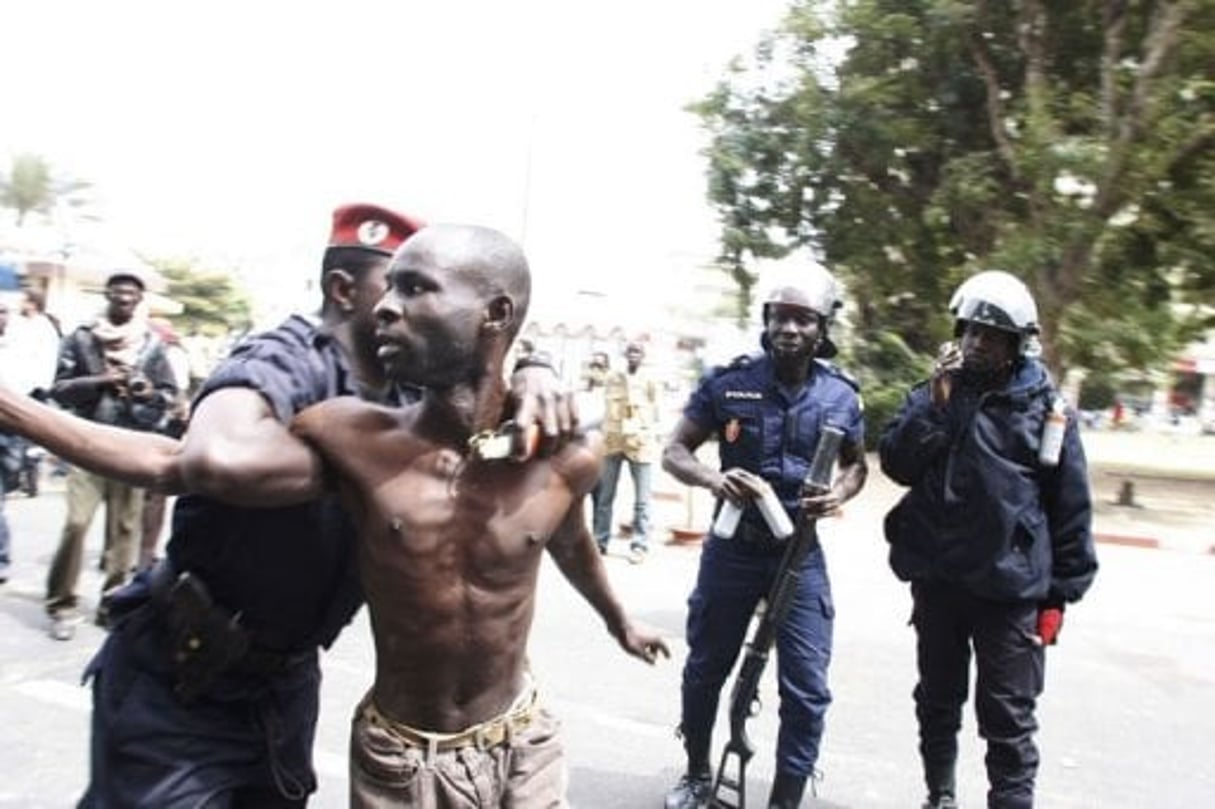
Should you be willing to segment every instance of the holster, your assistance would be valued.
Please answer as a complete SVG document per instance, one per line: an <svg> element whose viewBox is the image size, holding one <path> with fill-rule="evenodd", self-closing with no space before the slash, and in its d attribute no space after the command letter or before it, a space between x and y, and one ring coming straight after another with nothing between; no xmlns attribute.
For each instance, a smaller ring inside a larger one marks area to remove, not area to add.
<svg viewBox="0 0 1215 809"><path fill-rule="evenodd" d="M175 692L183 702L190 702L209 689L222 674L231 669L248 654L251 644L249 633L241 626L238 614L234 614L214 602L206 586L199 578L188 571L175 575L168 571L163 573L153 583L153 599L162 610L169 633L172 661L176 676Z"/></svg>

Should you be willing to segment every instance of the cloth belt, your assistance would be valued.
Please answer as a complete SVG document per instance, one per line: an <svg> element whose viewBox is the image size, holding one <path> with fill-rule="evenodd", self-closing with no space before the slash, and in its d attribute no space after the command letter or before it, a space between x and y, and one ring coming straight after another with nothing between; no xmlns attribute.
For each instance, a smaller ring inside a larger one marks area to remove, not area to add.
<svg viewBox="0 0 1215 809"><path fill-rule="evenodd" d="M426 750L431 758L437 753L472 747L482 751L508 743L513 736L527 728L531 723L538 708L538 693L533 683L529 684L506 712L497 717L454 733L439 733L420 730L387 717L377 708L371 695L367 695L358 708L360 715L368 722L387 731L408 746Z"/></svg>

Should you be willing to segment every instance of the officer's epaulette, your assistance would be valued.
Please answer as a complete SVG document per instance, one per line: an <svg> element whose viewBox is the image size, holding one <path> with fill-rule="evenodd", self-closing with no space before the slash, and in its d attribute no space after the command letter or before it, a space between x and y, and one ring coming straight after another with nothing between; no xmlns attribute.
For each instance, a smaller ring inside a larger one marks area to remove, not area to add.
<svg viewBox="0 0 1215 809"><path fill-rule="evenodd" d="M743 354L736 357L727 364L715 366L708 372L708 378L714 378L726 372L740 369L745 367L754 361L761 354Z"/></svg>
<svg viewBox="0 0 1215 809"><path fill-rule="evenodd" d="M838 378L853 388L853 390L859 393L862 385L858 379L831 361L820 358L816 358L815 362L825 371Z"/></svg>

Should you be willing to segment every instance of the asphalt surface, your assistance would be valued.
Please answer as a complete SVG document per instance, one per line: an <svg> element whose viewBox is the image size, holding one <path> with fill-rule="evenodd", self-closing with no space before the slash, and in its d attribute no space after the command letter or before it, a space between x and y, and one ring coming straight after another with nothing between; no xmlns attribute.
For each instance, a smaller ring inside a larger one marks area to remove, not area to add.
<svg viewBox="0 0 1215 809"><path fill-rule="evenodd" d="M1048 652L1047 689L1040 706L1042 762L1038 785L1040 807L1124 809L1215 806L1215 776L1209 764L1215 733L1215 543L1215 436L1086 437L1093 473L1101 570L1086 600L1068 611L1060 643ZM542 569L538 610L531 640L532 664L546 701L565 723L572 806L589 809L656 807L681 772L681 750L676 737L685 599L695 577L699 545L657 542L644 564L630 565L622 538L606 560L613 584L636 618L664 632L674 657L651 668L621 653L594 614L549 563ZM922 798L910 691L914 683L914 654L907 591L888 571L879 521L900 492L875 471L868 487L840 518L821 525L838 610L831 678L834 696L819 766L818 798L806 806L880 808L917 806ZM87 779L89 691L79 685L81 670L102 639L101 630L85 624L70 643L49 639L41 602L44 579L63 516L62 494L52 482L38 498L9 497L7 508L14 537L14 566L0 596L0 807L61 807L75 804ZM315 755L321 786L312 806L344 807L346 738L350 711L369 685L373 661L365 612L360 615L323 659L322 710ZM772 671L763 680L764 709L749 726L759 750L749 769L748 800L762 806L770 783L777 708ZM659 528L704 525L708 504L660 478L655 521ZM969 709L961 737L960 792L961 806L984 806L983 752ZM101 579L94 567L101 542L98 518L80 591L88 607L94 605ZM1114 506L1125 480L1134 483L1135 505ZM626 477L618 501L618 516L625 519L631 495ZM1119 542L1127 537L1154 540L1154 544Z"/></svg>

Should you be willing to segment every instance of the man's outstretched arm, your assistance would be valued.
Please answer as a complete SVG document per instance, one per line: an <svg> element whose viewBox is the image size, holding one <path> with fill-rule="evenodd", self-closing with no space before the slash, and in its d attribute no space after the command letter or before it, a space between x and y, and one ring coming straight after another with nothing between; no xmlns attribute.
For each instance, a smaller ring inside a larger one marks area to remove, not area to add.
<svg viewBox="0 0 1215 809"><path fill-rule="evenodd" d="M95 473L141 487L172 493L181 492L182 486L179 463L181 446L178 441L159 434L131 430L93 422L45 404L0 385L0 429L19 434L65 460Z"/></svg>
<svg viewBox="0 0 1215 809"><path fill-rule="evenodd" d="M71 463L101 475L133 485L174 494L189 492L211 496L237 505L272 506L308 501L322 492L324 482L319 458L278 420L263 397L251 388L224 388L205 397L193 412L189 429L181 439L100 424L42 404L0 386L0 428L21 434Z"/></svg>

